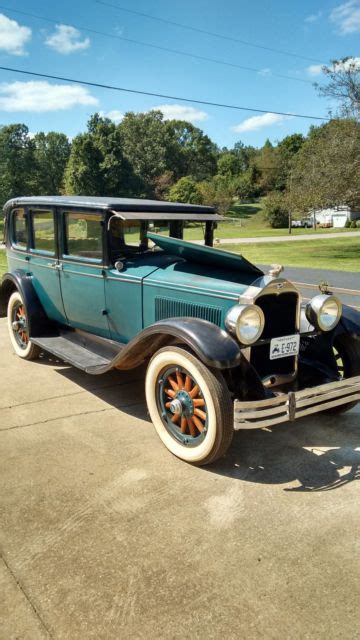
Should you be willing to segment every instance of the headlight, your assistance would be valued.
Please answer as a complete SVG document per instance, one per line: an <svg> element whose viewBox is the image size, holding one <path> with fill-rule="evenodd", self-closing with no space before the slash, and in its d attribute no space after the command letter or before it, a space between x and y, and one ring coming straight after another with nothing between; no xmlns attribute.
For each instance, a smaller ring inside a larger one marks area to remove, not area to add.
<svg viewBox="0 0 360 640"><path fill-rule="evenodd" d="M229 310L225 322L226 326L231 333L235 334L240 343L247 345L253 344L255 342L259 339L263 331L265 323L265 319L262 309L256 305L236 305Z"/></svg>
<svg viewBox="0 0 360 640"><path fill-rule="evenodd" d="M313 298L308 304L306 308L306 317L311 324L322 331L331 331L338 323L342 313L342 304L335 295L322 294Z"/></svg>

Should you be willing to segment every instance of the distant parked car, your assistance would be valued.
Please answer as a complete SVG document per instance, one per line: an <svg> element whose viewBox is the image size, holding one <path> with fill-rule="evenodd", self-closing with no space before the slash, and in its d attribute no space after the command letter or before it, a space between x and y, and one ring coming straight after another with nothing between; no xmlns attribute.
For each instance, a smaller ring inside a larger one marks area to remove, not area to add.
<svg viewBox="0 0 360 640"><path fill-rule="evenodd" d="M147 362L145 390L149 413L159 437L171 452L187 462L202 465L217 460L229 447L234 430L272 427L277 424L322 411L338 412L351 407L360 399L360 313L340 302L334 295L322 292L303 306L299 291L291 282L280 276L281 267L274 265L266 275L242 256L212 248L214 225L221 219L212 208L172 203L114 198L82 197L19 197L5 204L5 234L9 270L3 278L0 293L1 310L7 313L9 334L14 351L21 358L31 360L44 350L92 375L100 375L112 369L127 370ZM185 221L202 222L204 227L204 246L182 241ZM162 234L149 233L152 222ZM22 381L19 377L14 383L21 393Z"/></svg>

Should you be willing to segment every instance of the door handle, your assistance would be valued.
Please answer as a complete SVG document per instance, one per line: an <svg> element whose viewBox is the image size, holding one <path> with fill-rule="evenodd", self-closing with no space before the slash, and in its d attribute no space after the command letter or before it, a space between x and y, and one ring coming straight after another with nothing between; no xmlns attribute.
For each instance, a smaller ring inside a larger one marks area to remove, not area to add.
<svg viewBox="0 0 360 640"><path fill-rule="evenodd" d="M54 262L52 263L47 263L47 266L54 269L61 270L63 269L63 265L59 263Z"/></svg>

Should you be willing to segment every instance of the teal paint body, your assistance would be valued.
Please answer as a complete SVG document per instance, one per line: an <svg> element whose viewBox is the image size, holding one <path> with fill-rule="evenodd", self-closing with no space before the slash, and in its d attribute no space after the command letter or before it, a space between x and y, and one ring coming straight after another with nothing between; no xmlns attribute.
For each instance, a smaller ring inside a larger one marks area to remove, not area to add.
<svg viewBox="0 0 360 640"><path fill-rule="evenodd" d="M60 253L58 258L49 252L21 251L8 246L9 271L21 268L32 276L33 286L48 317L55 322L84 330L126 344L144 328L161 319L186 315L207 319L225 329L226 312L238 302L240 295L263 273L240 256L174 239L148 234L151 239L162 248L124 259L121 271L111 267L102 265L100 261L77 258L73 259Z"/></svg>

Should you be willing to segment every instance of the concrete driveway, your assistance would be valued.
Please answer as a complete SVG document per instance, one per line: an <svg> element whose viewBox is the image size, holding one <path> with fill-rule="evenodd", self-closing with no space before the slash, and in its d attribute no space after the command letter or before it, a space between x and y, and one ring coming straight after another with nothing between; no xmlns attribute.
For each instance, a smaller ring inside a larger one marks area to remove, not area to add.
<svg viewBox="0 0 360 640"><path fill-rule="evenodd" d="M193 468L171 456L161 444L147 419L143 394L143 371L108 374L96 379L47 357L32 363L20 361L9 348L5 319L0 321L1 360L0 432L1 560L0 583L3 605L0 635L3 640L48 638L75 639L173 638L280 639L359 638L360 560L359 534L360 522L360 452L360 412L357 408L339 418L317 417L268 431L236 433L231 450L221 463L206 469Z"/></svg>

